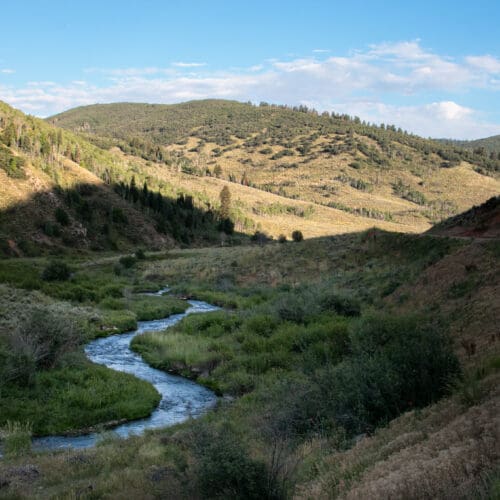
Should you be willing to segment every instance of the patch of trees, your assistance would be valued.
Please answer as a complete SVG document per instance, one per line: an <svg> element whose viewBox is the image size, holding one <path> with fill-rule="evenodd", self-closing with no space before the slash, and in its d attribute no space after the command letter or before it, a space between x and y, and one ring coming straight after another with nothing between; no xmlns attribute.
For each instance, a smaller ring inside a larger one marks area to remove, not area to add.
<svg viewBox="0 0 500 500"><path fill-rule="evenodd" d="M399 178L398 181L393 184L393 193L402 198L417 204L422 205L426 205L427 201L424 195L420 192L414 189L410 186L405 184Z"/></svg>
<svg viewBox="0 0 500 500"><path fill-rule="evenodd" d="M137 184L134 175L129 182L121 181L114 186L116 193L130 203L151 215L156 221L157 230L162 233L171 235L177 241L187 244L201 240L216 241L219 229L231 235L235 228L229 217L230 195L220 193L222 209L219 216L210 208L204 210L196 206L192 196L181 193L175 199L163 196L161 192L150 189L145 181L141 188Z"/></svg>

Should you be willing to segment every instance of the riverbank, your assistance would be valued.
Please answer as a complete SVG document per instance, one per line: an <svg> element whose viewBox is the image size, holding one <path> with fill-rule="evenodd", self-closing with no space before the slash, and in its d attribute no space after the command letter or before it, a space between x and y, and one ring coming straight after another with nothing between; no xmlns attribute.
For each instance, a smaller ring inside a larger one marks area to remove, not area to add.
<svg viewBox="0 0 500 500"><path fill-rule="evenodd" d="M137 289L155 291L161 289L162 284L138 279L139 260L130 268L116 268L118 261L93 265L77 260L62 262L70 273L63 279L47 280L43 271L54 264L44 259L17 259L0 262L0 338L0 428L11 422L18 422L37 436L80 432L116 421L140 419L150 415L160 401L160 394L148 383L128 374L116 372L89 362L84 355L84 343L96 338L104 338L117 333L136 329L140 321L166 317L184 312L189 305L184 301L159 294L144 295L136 293Z"/></svg>

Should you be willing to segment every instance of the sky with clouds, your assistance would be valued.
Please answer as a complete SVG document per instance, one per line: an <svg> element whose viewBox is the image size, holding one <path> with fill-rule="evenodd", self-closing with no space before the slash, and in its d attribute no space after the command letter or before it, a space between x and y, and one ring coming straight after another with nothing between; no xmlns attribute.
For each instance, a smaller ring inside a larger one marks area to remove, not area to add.
<svg viewBox="0 0 500 500"><path fill-rule="evenodd" d="M389 0L383 3L352 0L349 4L332 1L247 2L243 7L227 1L135 1L81 2L57 0L48 3L31 0L20 0L2 8L5 29L0 44L0 99L30 114L46 116L77 106L98 103L126 101L158 103L174 103L192 99L217 98L296 105L303 104L317 109L351 114L374 123L390 123L426 137L477 138L500 134L500 38L495 30L500 14L500 3L479 0L472 5L460 6L460 2L420 2L416 5Z"/></svg>

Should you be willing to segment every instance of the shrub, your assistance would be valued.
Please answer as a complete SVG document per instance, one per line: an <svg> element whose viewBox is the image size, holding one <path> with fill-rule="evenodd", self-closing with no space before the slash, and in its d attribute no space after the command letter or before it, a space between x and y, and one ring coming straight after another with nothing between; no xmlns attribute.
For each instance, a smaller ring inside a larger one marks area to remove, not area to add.
<svg viewBox="0 0 500 500"><path fill-rule="evenodd" d="M141 260L147 259L145 253L143 249L137 249L134 255L135 255L136 259Z"/></svg>
<svg viewBox="0 0 500 500"><path fill-rule="evenodd" d="M243 446L240 439L227 423L219 429L214 429L207 426L200 426L196 429L194 438L197 461L197 474L198 486L203 497L210 498L256 499L269 498L267 490L267 472L264 464L251 458Z"/></svg>
<svg viewBox="0 0 500 500"><path fill-rule="evenodd" d="M352 316L360 316L360 303L354 298L334 293L325 293L320 300L320 306L322 310L329 311L333 311L339 315L351 317Z"/></svg>
<svg viewBox="0 0 500 500"><path fill-rule="evenodd" d="M304 306L304 302L301 298L294 294L290 294L280 297L275 304L275 310L279 318L283 321L289 321L297 323L300 323L304 321L306 315L306 311Z"/></svg>
<svg viewBox="0 0 500 500"><path fill-rule="evenodd" d="M256 231L251 237L251 241L263 245L269 242L269 241L273 238L264 232L260 231Z"/></svg>
<svg viewBox="0 0 500 500"><path fill-rule="evenodd" d="M136 257L130 255L128 256L124 256L119 259L119 262L124 268L128 269L133 267L137 261Z"/></svg>
<svg viewBox="0 0 500 500"><path fill-rule="evenodd" d="M56 365L61 357L70 352L74 351L83 339L84 333L82 326L78 324L70 317L48 309L39 307L29 310L27 314L8 335L5 342L6 346L5 350L0 350L0 376L3 381L11 381L16 383L20 386L31 386L34 382L37 370L50 368Z"/></svg>
<svg viewBox="0 0 500 500"><path fill-rule="evenodd" d="M324 397L326 411L351 434L370 431L379 425L387 422L408 409L423 407L435 401L448 392L450 380L459 373L459 363L453 352L449 339L433 326L416 316L408 316L396 317L373 314L364 318L355 325L350 336L351 355L340 364L323 372L319 381Z"/></svg>
<svg viewBox="0 0 500 500"><path fill-rule="evenodd" d="M106 286L101 290L100 295L103 298L107 297L118 298L122 298L123 296L123 291L121 286L117 285L110 285Z"/></svg>
<svg viewBox="0 0 500 500"><path fill-rule="evenodd" d="M285 243L287 242L287 238L286 235L282 234L281 233L278 237L278 242L281 243Z"/></svg>
<svg viewBox="0 0 500 500"><path fill-rule="evenodd" d="M294 242L300 242L304 240L303 234L300 230L296 230L292 232L292 238Z"/></svg>
<svg viewBox="0 0 500 500"><path fill-rule="evenodd" d="M45 281L64 281L68 280L71 274L70 268L64 262L54 261L46 266L41 275L41 278Z"/></svg>
<svg viewBox="0 0 500 500"><path fill-rule="evenodd" d="M250 333L254 333L260 336L269 337L277 327L278 323L274 317L270 315L264 314L257 314L246 320L245 327Z"/></svg>
<svg viewBox="0 0 500 500"><path fill-rule="evenodd" d="M68 215L66 211L62 208L61 207L57 207L55 211L55 217L58 223L62 224L61 225L65 226L69 225L70 220Z"/></svg>
<svg viewBox="0 0 500 500"><path fill-rule="evenodd" d="M44 234L50 237L57 237L61 236L61 231L59 226L49 221L46 221L42 226L42 230Z"/></svg>

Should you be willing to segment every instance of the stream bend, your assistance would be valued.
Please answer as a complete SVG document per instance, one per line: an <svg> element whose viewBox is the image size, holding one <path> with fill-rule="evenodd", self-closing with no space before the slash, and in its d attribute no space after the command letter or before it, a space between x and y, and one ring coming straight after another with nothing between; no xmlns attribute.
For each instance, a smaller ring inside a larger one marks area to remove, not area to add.
<svg viewBox="0 0 500 500"><path fill-rule="evenodd" d="M130 349L130 343L135 336L147 331L161 331L174 325L188 314L210 312L220 308L201 301L189 300L190 306L184 313L173 315L163 319L139 322L136 330L90 341L85 348L86 355L92 362L106 366L114 370L129 373L152 384L162 396L157 407L149 417L127 422L112 429L114 433L123 438L133 435L140 435L146 430L173 425L202 414L215 405L217 398L212 391L186 378L169 374L151 367L143 360L141 356ZM48 436L33 439L33 450L45 450L71 448L86 448L94 446L100 437L98 432L76 436ZM154 295L159 295L168 289L164 289Z"/></svg>

